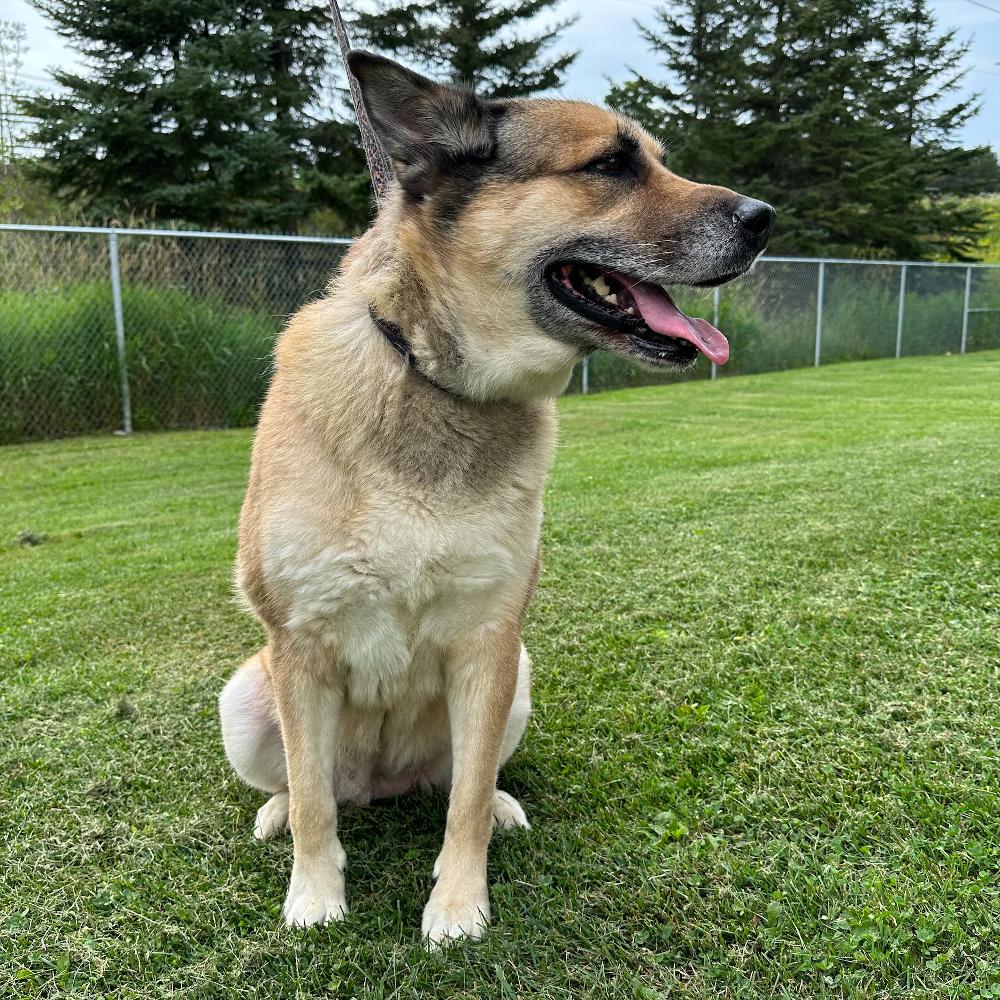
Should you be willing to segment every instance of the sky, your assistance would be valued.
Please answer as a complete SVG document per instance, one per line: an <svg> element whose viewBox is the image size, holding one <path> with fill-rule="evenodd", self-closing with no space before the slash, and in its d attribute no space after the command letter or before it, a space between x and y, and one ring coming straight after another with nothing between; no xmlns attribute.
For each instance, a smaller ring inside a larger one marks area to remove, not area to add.
<svg viewBox="0 0 1000 1000"><path fill-rule="evenodd" d="M609 80L624 80L630 68L653 75L662 75L639 35L634 20L651 21L656 5L652 0L563 0L552 16L559 17L578 15L578 21L562 35L561 46L580 51L568 74L562 96L602 102L608 90ZM1000 153L1000 0L937 0L930 4L937 16L939 28L957 28L959 37L972 43L967 61L969 71L962 85L964 93L979 92L983 110L965 128L960 138L966 146L989 144ZM24 60L25 85L44 90L51 66L73 66L77 61L75 52L48 25L45 19L25 0L0 0L0 19L21 22L26 26L28 51Z"/></svg>

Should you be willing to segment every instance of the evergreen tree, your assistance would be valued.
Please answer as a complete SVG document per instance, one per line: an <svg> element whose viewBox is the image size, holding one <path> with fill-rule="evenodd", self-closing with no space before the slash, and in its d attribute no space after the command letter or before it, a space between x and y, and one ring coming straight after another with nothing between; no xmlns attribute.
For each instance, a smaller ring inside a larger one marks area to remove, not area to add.
<svg viewBox="0 0 1000 1000"><path fill-rule="evenodd" d="M885 255L912 257L922 253L909 207L925 197L913 174L910 152L887 129L879 111L888 79L890 55L886 19L879 16L879 0L858 3L853 0L823 0L815 4L793 0L759 4L765 20L747 108L744 148L753 181L763 185L767 197L782 206L784 236L775 242L776 251L818 255Z"/></svg>
<svg viewBox="0 0 1000 1000"><path fill-rule="evenodd" d="M939 36L923 2L904 4L899 0L821 0L817 4L798 0L685 0L659 12L656 28L643 33L674 78L665 84L636 77L613 90L608 100L637 117L672 148L672 164L680 173L729 185L773 202L779 209L779 223L772 245L775 252L922 257L945 253L960 257L971 251L978 232L979 212L952 199L936 199L932 177L950 176L967 161L969 153L954 148L955 133L975 110L973 101L941 106L958 82L963 51L951 32Z"/></svg>
<svg viewBox="0 0 1000 1000"><path fill-rule="evenodd" d="M976 99L968 98L941 106L958 88L965 74L962 64L970 46L957 40L957 31L951 30L939 35L934 16L925 0L898 0L887 7L892 23L889 74L892 86L888 93L890 100L887 117L911 146L929 146L949 138L976 113Z"/></svg>
<svg viewBox="0 0 1000 1000"><path fill-rule="evenodd" d="M964 149L954 144L953 136L979 111L977 98L956 96L965 72L963 65L969 46L959 41L955 30L939 33L934 15L925 0L899 0L886 6L891 19L889 72L882 118L909 148L914 184L925 192L923 211L925 249L962 257L974 251L974 244L981 234L983 215L980 205L958 200L950 196L976 194L982 190L975 176L976 168L991 151L986 148Z"/></svg>
<svg viewBox="0 0 1000 1000"><path fill-rule="evenodd" d="M552 7L558 0L518 0L512 4L493 0L416 0L402 4L379 0L374 11L354 9L351 30L355 41L409 60L453 81L472 84L478 92L490 97L518 97L559 87L577 53L565 53L549 58L546 54L572 20L563 20L531 37L515 34L515 27Z"/></svg>
<svg viewBox="0 0 1000 1000"><path fill-rule="evenodd" d="M659 9L652 27L637 25L641 35L672 73L672 80L655 81L638 75L613 89L608 102L637 118L666 143L671 167L687 176L717 180L739 172L730 161L732 137L740 132L739 118L744 109L743 91L752 35L752 23L748 5L739 5L726 0L693 0L689 3Z"/></svg>
<svg viewBox="0 0 1000 1000"><path fill-rule="evenodd" d="M87 60L87 73L57 72L55 76L66 92L27 101L24 110L42 120L32 139L46 150L35 169L55 190L80 202L92 217L109 218L132 213L214 227L293 229L317 205L333 206L353 221L367 209L363 162L351 124L317 120L316 113L329 53L329 28L324 0L254 0L242 5L213 0L33 0Z"/></svg>
<svg viewBox="0 0 1000 1000"><path fill-rule="evenodd" d="M964 194L991 194L1000 192L1000 159L992 148L984 146L971 150L968 162L946 176L934 178L937 191L945 195Z"/></svg>

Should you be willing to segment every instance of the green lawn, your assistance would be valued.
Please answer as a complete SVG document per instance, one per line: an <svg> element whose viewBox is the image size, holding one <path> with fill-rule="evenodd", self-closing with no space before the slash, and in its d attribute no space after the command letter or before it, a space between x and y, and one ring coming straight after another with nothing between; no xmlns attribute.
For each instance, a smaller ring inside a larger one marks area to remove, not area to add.
<svg viewBox="0 0 1000 1000"><path fill-rule="evenodd" d="M261 847L250 835L260 797L233 777L221 752L214 700L230 670L261 641L257 625L236 608L229 589L236 517L248 466L249 431L95 438L0 448L0 664L0 996L477 998L1000 997L1000 622L1000 352L968 356L867 363L565 399L561 446L548 495L544 572L525 635L535 663L535 717L501 783L521 798L535 829L497 837L492 852L494 924L485 942L429 956L419 946L420 915L444 825L445 797L415 797L341 812L352 912L345 924L303 933L279 925L292 852L288 838ZM17 544L22 530L47 536L38 546Z"/></svg>

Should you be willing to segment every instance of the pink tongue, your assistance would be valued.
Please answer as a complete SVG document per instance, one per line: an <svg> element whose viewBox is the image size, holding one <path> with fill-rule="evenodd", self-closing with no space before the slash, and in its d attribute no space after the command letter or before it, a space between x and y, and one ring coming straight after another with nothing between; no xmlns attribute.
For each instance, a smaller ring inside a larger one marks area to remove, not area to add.
<svg viewBox="0 0 1000 1000"><path fill-rule="evenodd" d="M673 302L661 287L646 282L633 283L626 279L626 283L647 326L661 335L679 338L690 342L712 361L719 365L725 364L729 356L729 345L725 336L705 320L686 316Z"/></svg>

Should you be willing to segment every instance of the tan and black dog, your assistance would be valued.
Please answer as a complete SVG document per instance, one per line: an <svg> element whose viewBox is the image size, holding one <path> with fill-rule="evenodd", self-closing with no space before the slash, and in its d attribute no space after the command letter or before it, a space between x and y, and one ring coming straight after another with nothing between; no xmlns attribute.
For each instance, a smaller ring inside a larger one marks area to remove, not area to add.
<svg viewBox="0 0 1000 1000"><path fill-rule="evenodd" d="M705 321L684 316L661 287L666 284L716 285L747 270L765 246L775 213L769 206L722 188L690 183L663 166L661 146L633 122L594 105L556 100L485 101L464 90L435 83L382 58L357 52L350 57L370 118L394 164L397 180L373 227L351 248L327 295L295 314L278 344L274 378L261 414L239 534L238 585L268 633L268 644L238 669L219 698L225 749L239 776L273 796L258 812L254 835L265 839L290 824L295 856L283 915L288 924L311 925L345 917L345 854L337 835L337 805L437 786L451 792L445 833L421 927L428 943L482 935L489 918L487 851L492 829L529 825L517 800L496 788L497 772L522 738L530 708L529 659L520 638L525 612L538 576L543 487L556 443L555 403L580 358L601 347L651 366L690 366L700 352L721 365L729 354L726 339Z"/></svg>

